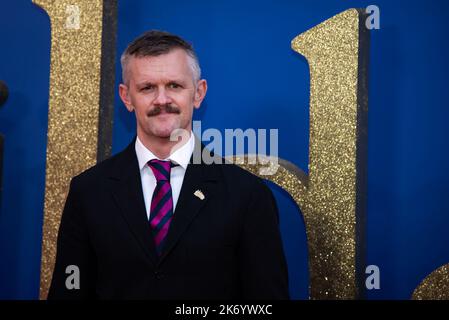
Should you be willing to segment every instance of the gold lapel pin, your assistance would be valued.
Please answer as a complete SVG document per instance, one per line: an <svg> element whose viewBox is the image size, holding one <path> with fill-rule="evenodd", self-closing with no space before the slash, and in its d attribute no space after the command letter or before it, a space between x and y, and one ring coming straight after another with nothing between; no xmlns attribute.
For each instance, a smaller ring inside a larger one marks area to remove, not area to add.
<svg viewBox="0 0 449 320"><path fill-rule="evenodd" d="M200 190L196 190L194 193L194 195L200 199L200 200L204 200L205 198L205 197L202 191Z"/></svg>

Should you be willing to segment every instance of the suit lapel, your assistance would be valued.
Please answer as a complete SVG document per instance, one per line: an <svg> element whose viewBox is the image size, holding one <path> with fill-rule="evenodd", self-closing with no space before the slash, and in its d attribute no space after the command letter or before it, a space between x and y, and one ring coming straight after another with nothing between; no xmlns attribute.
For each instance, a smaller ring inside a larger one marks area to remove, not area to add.
<svg viewBox="0 0 449 320"><path fill-rule="evenodd" d="M139 244L142 248L154 266L157 262L157 258L151 231L146 212L142 190L140 173L136 154L134 148L134 140L123 153L123 157L118 162L113 175L109 178L114 180L112 193L115 200L125 221Z"/></svg>
<svg viewBox="0 0 449 320"><path fill-rule="evenodd" d="M193 155L191 161L191 162L188 166L185 174L181 191L171 224L167 236L165 247L158 263L159 265L175 246L184 232L185 232L190 224L199 213L205 204L213 197L216 185L217 178L216 167L215 165L207 165L203 163L199 164L192 164ZM195 195L198 190L204 195L203 199ZM197 140L195 144L203 149L204 147Z"/></svg>
<svg viewBox="0 0 449 320"><path fill-rule="evenodd" d="M157 257L150 225L147 217L141 184L141 180L137 157L135 151L135 138L131 143L122 153L109 177L111 181L113 197L120 211L130 230L152 264L155 266L159 265L175 246L192 221L199 213L204 205L213 197L217 180L217 166L213 164L209 165L203 163L197 164L193 164L194 155L193 154L190 163L187 167L178 201L169 230L164 248L161 257ZM204 147L198 139L195 144L195 152L203 152ZM198 189L204 195L204 199L200 199L195 193Z"/></svg>

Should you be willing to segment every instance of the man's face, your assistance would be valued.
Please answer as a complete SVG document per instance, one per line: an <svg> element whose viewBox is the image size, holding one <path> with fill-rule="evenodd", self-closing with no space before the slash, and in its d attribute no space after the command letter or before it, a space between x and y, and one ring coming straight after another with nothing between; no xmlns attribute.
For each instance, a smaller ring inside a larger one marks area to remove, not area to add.
<svg viewBox="0 0 449 320"><path fill-rule="evenodd" d="M135 111L137 123L137 133L140 138L148 142L155 138L169 138L173 130L180 129L191 130L193 108L199 108L207 89L206 80L201 80L194 84L193 72L189 64L190 58L183 49L173 49L168 53L157 56L130 58L127 67L127 74L128 84L120 84L119 91L122 100L129 112Z"/></svg>

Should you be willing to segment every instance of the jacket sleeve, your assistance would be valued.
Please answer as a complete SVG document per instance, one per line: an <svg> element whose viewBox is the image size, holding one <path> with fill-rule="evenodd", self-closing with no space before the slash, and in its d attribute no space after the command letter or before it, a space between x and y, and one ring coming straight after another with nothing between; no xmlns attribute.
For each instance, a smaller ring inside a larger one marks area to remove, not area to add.
<svg viewBox="0 0 449 320"><path fill-rule="evenodd" d="M49 290L48 299L83 299L93 297L94 293L95 275L94 256L89 244L89 240L86 222L82 209L82 205L78 190L80 190L78 186L76 178L74 178L71 183L62 216L58 234L56 260L51 285Z"/></svg>
<svg viewBox="0 0 449 320"><path fill-rule="evenodd" d="M244 299L280 299L284 300L289 299L288 278L288 272L282 244L278 221L278 212L275 200L271 191L265 183L258 179L252 191L252 196L249 202L244 223L239 249L240 273L240 279Z"/></svg>

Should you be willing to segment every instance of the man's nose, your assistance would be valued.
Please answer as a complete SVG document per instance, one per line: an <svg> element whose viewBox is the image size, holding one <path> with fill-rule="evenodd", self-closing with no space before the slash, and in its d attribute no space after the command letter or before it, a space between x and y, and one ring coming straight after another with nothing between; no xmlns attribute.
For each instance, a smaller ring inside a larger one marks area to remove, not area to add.
<svg viewBox="0 0 449 320"><path fill-rule="evenodd" d="M155 97L154 104L159 105L163 105L171 103L171 99L168 94L168 92L164 89L166 88L159 88L161 89L157 90L157 96Z"/></svg>

